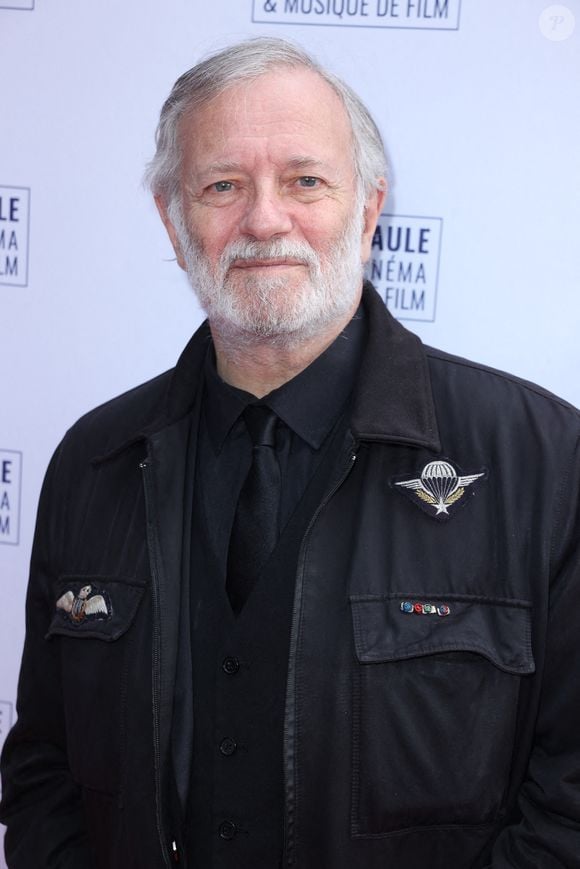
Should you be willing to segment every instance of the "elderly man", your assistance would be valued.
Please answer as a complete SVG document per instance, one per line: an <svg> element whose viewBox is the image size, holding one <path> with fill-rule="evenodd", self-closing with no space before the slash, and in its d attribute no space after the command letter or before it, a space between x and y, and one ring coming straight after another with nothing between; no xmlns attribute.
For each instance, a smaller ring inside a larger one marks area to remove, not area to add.
<svg viewBox="0 0 580 869"><path fill-rule="evenodd" d="M385 193L385 160L379 132L357 95L299 49L273 38L233 45L181 76L163 107L149 180L173 248L208 316L173 370L88 414L67 434L50 465L41 500L29 587L27 633L19 692L19 719L5 746L3 812L9 866L15 869L146 869L176 864L204 869L425 869L572 869L580 866L580 717L578 569L578 414L564 402L514 378L427 348L392 319L362 274Z"/></svg>

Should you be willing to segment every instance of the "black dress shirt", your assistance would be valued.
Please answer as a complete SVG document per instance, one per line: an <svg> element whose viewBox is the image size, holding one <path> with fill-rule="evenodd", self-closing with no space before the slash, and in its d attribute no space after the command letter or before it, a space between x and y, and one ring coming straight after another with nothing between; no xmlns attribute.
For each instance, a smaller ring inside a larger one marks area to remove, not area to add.
<svg viewBox="0 0 580 869"><path fill-rule="evenodd" d="M346 405L353 389L363 351L366 329L361 305L355 315L332 344L301 373L260 400L249 393L224 383L217 373L213 348L207 353L205 371L205 390L200 428L198 472L202 475L202 490L209 495L205 501L208 531L213 551L217 554L225 578L229 538L240 490L250 467L252 455L252 444L241 415L247 405L253 403L267 404L280 418L276 438L276 449L281 475L280 532L281 533L300 500L322 457L324 442Z"/></svg>

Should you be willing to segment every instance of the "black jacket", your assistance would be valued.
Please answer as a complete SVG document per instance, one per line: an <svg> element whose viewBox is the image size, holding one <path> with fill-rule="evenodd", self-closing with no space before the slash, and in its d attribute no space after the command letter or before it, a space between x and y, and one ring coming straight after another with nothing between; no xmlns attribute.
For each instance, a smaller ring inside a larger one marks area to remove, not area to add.
<svg viewBox="0 0 580 869"><path fill-rule="evenodd" d="M518 379L427 348L390 317L378 296L366 287L369 336L348 435L329 490L311 518L298 561L287 685L283 756L286 787L284 867L299 869L480 869L573 869L580 866L580 609L578 518L580 467L578 413L566 403ZM7 825L6 848L10 869L143 869L188 863L181 845L192 735L186 700L179 703L182 721L173 716L178 630L188 559L190 460L195 451L191 422L199 412L199 378L209 332L204 324L186 348L175 369L91 412L70 429L51 462L41 497L27 604L27 634L19 688L18 720L4 748L2 819Z"/></svg>

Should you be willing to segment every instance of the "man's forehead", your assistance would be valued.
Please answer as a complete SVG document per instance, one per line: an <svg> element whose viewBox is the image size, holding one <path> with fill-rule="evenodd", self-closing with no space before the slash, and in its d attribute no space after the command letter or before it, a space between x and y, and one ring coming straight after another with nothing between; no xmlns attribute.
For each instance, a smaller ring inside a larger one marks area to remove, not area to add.
<svg viewBox="0 0 580 869"><path fill-rule="evenodd" d="M274 123L284 118L289 110L296 109L305 119L311 117L332 117L339 123L345 123L350 129L350 121L342 99L330 84L316 71L304 68L275 67L258 76L234 82L209 99L185 109L181 120L184 125L213 118L217 120L221 116L242 118L245 112L262 113L266 119L270 117Z"/></svg>
<svg viewBox="0 0 580 869"><path fill-rule="evenodd" d="M307 169L317 163L322 164L338 149L348 150L352 134L350 120L341 99L325 80L317 73L307 69L276 68L254 79L236 83L208 102L185 113L179 126L182 144L190 157L201 158L206 167L210 164L216 168L235 169L236 158L229 153L230 145L259 147L261 139L273 142L284 152L283 162L290 167Z"/></svg>

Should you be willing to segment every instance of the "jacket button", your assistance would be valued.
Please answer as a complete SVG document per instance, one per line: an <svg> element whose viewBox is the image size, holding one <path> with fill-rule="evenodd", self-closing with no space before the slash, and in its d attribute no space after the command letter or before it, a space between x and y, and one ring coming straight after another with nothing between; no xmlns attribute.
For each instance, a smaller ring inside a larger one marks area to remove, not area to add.
<svg viewBox="0 0 580 869"><path fill-rule="evenodd" d="M235 740L228 737L224 738L220 744L219 749L222 755L226 756L230 756L234 754L237 748L237 744Z"/></svg>
<svg viewBox="0 0 580 869"><path fill-rule="evenodd" d="M231 656L227 656L223 661L222 665L222 669L225 673L229 675L233 675L237 673L240 667L239 660L235 657Z"/></svg>
<svg viewBox="0 0 580 869"><path fill-rule="evenodd" d="M226 840L230 840L234 838L237 832L236 824L231 821L227 820L222 822L219 826L219 835L222 839Z"/></svg>

